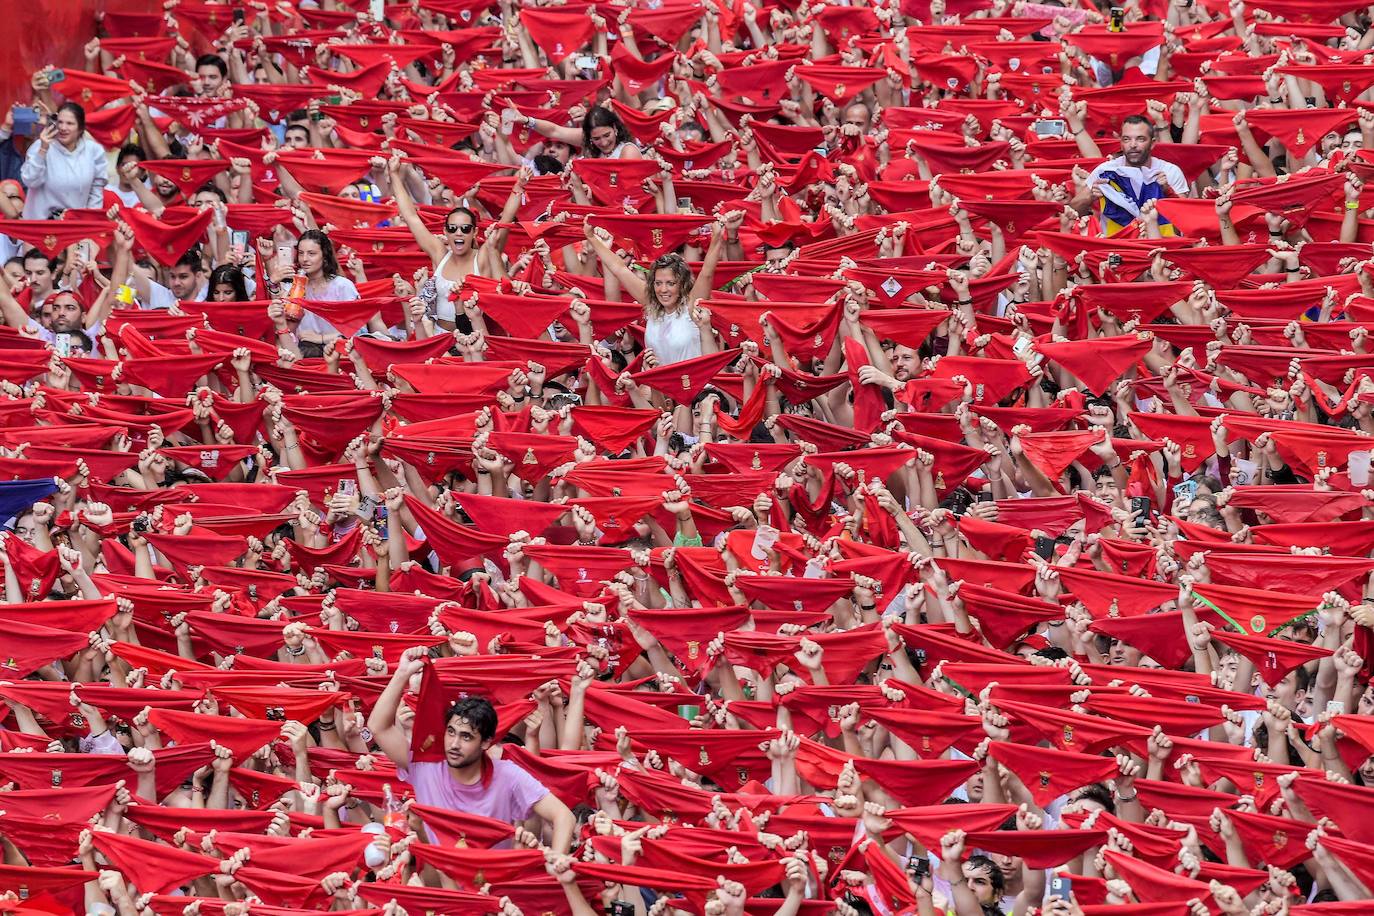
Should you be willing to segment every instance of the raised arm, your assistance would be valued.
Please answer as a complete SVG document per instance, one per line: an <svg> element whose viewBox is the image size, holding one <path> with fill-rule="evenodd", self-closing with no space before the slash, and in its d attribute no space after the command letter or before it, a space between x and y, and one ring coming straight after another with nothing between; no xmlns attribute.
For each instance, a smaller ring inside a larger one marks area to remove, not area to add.
<svg viewBox="0 0 1374 916"><path fill-rule="evenodd" d="M411 677L422 669L426 649L419 647L414 647L404 652L391 679L377 701L367 723L379 748L390 759L399 767L406 768L410 764L409 741L404 731L397 721L397 713Z"/></svg>
<svg viewBox="0 0 1374 916"><path fill-rule="evenodd" d="M528 167L521 167L516 173L514 184L498 220L498 224L488 234L479 251L479 256L487 261L487 276L504 276L504 266L502 257L509 233L508 227L517 217L520 204L524 197L525 186L535 173Z"/></svg>
<svg viewBox="0 0 1374 916"><path fill-rule="evenodd" d="M645 280L623 262L590 224L583 224L586 238L601 261L604 270L613 275L625 291L642 304L648 302L648 286Z"/></svg>
<svg viewBox="0 0 1374 916"><path fill-rule="evenodd" d="M732 212L719 218L712 227L711 239L689 296L689 302L694 302L699 299L709 298L714 284L714 276L725 242L727 222L735 221L736 213ZM742 220L743 214L739 213L739 219ZM734 231L739 231L736 223Z"/></svg>
<svg viewBox="0 0 1374 916"><path fill-rule="evenodd" d="M404 178L403 170L407 167L398 151L393 153L387 164L393 193L400 215L420 247L431 259L436 261L444 256L444 242L430 232L421 219L417 208Z"/></svg>

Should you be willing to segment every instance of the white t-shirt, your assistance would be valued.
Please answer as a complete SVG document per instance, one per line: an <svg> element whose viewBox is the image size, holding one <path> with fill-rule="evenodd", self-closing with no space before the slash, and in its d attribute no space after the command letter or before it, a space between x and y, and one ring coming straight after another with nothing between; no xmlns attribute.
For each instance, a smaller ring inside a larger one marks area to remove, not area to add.
<svg viewBox="0 0 1374 916"><path fill-rule="evenodd" d="M126 207L136 207L141 206L141 200L136 191L132 189L125 190L116 184L107 188L117 196Z"/></svg>
<svg viewBox="0 0 1374 916"><path fill-rule="evenodd" d="M1128 165L1124 156L1118 156L1104 162L1095 167L1089 176L1089 185L1096 183L1104 172L1110 171L1131 182L1137 190L1147 183L1156 183L1168 187L1174 196L1188 196L1189 184L1180 168L1174 164L1153 156L1145 166L1139 167ZM1139 209L1135 202L1107 185L1101 189L1105 198L1134 216L1139 216Z"/></svg>
<svg viewBox="0 0 1374 916"><path fill-rule="evenodd" d="M168 309L177 304L178 299L170 289L150 279L149 284L149 295L147 303L141 303L141 307L149 310ZM191 301L205 302L208 298L208 286L203 286L196 293Z"/></svg>
<svg viewBox="0 0 1374 916"><path fill-rule="evenodd" d="M338 301L351 301L361 298L356 287L352 281L342 276L335 276L328 281L323 291L308 290L305 301L316 300L329 302ZM316 334L322 337L339 336L339 331L329 322L308 310L308 304L298 327L298 333Z"/></svg>
<svg viewBox="0 0 1374 916"><path fill-rule="evenodd" d="M1128 178L1138 186L1151 181L1166 184L1176 196L1186 196L1189 190L1189 183L1180 168L1173 163L1154 157L1142 168L1128 165L1124 156L1119 156L1105 161L1094 168L1089 177L1089 183L1097 180L1104 171L1112 171L1123 177Z"/></svg>

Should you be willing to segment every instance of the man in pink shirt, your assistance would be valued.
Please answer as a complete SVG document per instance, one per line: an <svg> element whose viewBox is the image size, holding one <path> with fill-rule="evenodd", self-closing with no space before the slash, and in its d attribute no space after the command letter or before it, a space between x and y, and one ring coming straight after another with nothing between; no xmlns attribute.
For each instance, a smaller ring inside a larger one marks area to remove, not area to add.
<svg viewBox="0 0 1374 916"><path fill-rule="evenodd" d="M445 714L444 760L428 762L410 760L410 738L396 720L396 713L412 677L419 673L423 664L424 648L408 649L374 708L368 723L379 748L398 766L404 779L411 783L419 803L493 818L512 824L521 824L536 814L552 827L551 848L560 853L568 851L576 821L568 807L532 776L512 762L493 759L487 754L496 733L497 715L491 703L483 697L466 697L452 704Z"/></svg>

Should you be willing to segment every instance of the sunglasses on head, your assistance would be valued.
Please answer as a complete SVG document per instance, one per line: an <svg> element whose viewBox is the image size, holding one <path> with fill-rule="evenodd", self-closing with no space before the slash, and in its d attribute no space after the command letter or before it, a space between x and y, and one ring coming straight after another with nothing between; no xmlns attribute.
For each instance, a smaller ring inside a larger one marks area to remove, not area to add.
<svg viewBox="0 0 1374 916"><path fill-rule="evenodd" d="M465 235L474 232L476 228L474 224L465 224L461 225L447 224L445 226L446 231L450 233L460 232Z"/></svg>

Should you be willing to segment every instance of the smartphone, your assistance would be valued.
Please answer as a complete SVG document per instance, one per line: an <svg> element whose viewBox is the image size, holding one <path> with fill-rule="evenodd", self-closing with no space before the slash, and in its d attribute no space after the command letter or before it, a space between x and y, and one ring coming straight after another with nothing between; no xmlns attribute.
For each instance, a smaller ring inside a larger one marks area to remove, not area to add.
<svg viewBox="0 0 1374 916"><path fill-rule="evenodd" d="M64 358L71 355L71 343L72 337L70 333L59 333L55 335L54 346L54 350L57 356Z"/></svg>
<svg viewBox="0 0 1374 916"><path fill-rule="evenodd" d="M1349 452L1347 464L1347 473L1351 484L1357 487L1365 487L1370 481L1371 452L1367 450Z"/></svg>
<svg viewBox="0 0 1374 916"><path fill-rule="evenodd" d="M598 63L597 58L589 55L580 55L575 60L575 65L578 70L587 71L593 71L597 69Z"/></svg>
<svg viewBox="0 0 1374 916"><path fill-rule="evenodd" d="M765 524L757 527L750 554L756 559L765 559L768 551L778 540L780 533L778 529L770 525Z"/></svg>
<svg viewBox="0 0 1374 916"><path fill-rule="evenodd" d="M65 80L65 70L58 68L51 71L48 76L49 85L61 82Z"/></svg>
<svg viewBox="0 0 1374 916"><path fill-rule="evenodd" d="M338 105L342 104L342 95L331 95L324 98L324 104L331 105Z"/></svg>
<svg viewBox="0 0 1374 916"><path fill-rule="evenodd" d="M279 264L290 266L294 266L295 260L295 251L294 246L287 244L278 244L276 250L276 257Z"/></svg>
<svg viewBox="0 0 1374 916"><path fill-rule="evenodd" d="M39 120L38 111L31 107L20 106L13 109L12 116L12 133L16 136L32 137Z"/></svg>
<svg viewBox="0 0 1374 916"><path fill-rule="evenodd" d="M1108 32L1122 32L1124 28L1124 13L1123 8L1113 6L1110 10L1110 16L1108 28Z"/></svg>
<svg viewBox="0 0 1374 916"><path fill-rule="evenodd" d="M336 493L353 496L357 491L357 484L356 480L344 478L338 480Z"/></svg>
<svg viewBox="0 0 1374 916"><path fill-rule="evenodd" d="M634 916L635 910L633 903L623 900L614 900L609 903L607 910L608 916Z"/></svg>
<svg viewBox="0 0 1374 916"><path fill-rule="evenodd" d="M1033 122L1031 126L1034 133L1040 138L1051 137L1062 137L1066 135L1066 122L1061 119L1044 119Z"/></svg>
<svg viewBox="0 0 1374 916"><path fill-rule="evenodd" d="M1033 343L1031 339L1023 336L1018 338L1013 345L1013 352L1018 358L1023 357L1026 352L1031 349Z"/></svg>
<svg viewBox="0 0 1374 916"><path fill-rule="evenodd" d="M1198 695L1194 695L1190 694L1185 696L1185 702L1196 704L1200 704L1200 698Z"/></svg>
<svg viewBox="0 0 1374 916"><path fill-rule="evenodd" d="M686 211L691 210L692 204L690 197L676 197L676 206L679 211Z"/></svg>
<svg viewBox="0 0 1374 916"><path fill-rule="evenodd" d="M236 260L241 259L246 252L249 237L249 233L245 230L233 230L231 233L231 253Z"/></svg>
<svg viewBox="0 0 1374 916"><path fill-rule="evenodd" d="M1108 254L1106 261L1107 266L1114 269L1122 267L1123 259L1120 253L1113 252Z"/></svg>
<svg viewBox="0 0 1374 916"><path fill-rule="evenodd" d="M310 114L310 120L313 122L320 122L323 118L323 114L319 111L315 111Z"/></svg>
<svg viewBox="0 0 1374 916"><path fill-rule="evenodd" d="M1034 548L1035 554L1044 560L1048 561L1052 559L1054 554L1055 543L1054 539L1045 537L1039 537L1035 539Z"/></svg>
<svg viewBox="0 0 1374 916"><path fill-rule="evenodd" d="M1130 511L1133 513L1139 513L1138 520L1142 524L1149 520L1151 511L1151 501L1149 497L1132 497L1130 501Z"/></svg>
<svg viewBox="0 0 1374 916"><path fill-rule="evenodd" d="M977 493L974 498L974 502L981 503L990 503L994 501L993 494L987 490L982 490Z"/></svg>
<svg viewBox="0 0 1374 916"><path fill-rule="evenodd" d="M921 856L910 856L907 862L907 870L912 880L918 883L928 876L930 869L930 863L927 857Z"/></svg>
<svg viewBox="0 0 1374 916"><path fill-rule="evenodd" d="M387 523L387 517L388 511L384 505L377 505L374 515L377 520L377 530L380 537L385 540L389 537Z"/></svg>
<svg viewBox="0 0 1374 916"><path fill-rule="evenodd" d="M244 9L240 7L233 10L232 17L232 21L236 24L244 24L246 17Z"/></svg>
<svg viewBox="0 0 1374 916"><path fill-rule="evenodd" d="M1326 712L1330 715L1343 715L1345 712L1345 703L1341 700L1329 700L1326 706Z"/></svg>
<svg viewBox="0 0 1374 916"><path fill-rule="evenodd" d="M1066 902L1070 900L1072 893L1072 877L1057 874L1051 877L1049 884L1049 895L1058 897Z"/></svg>

